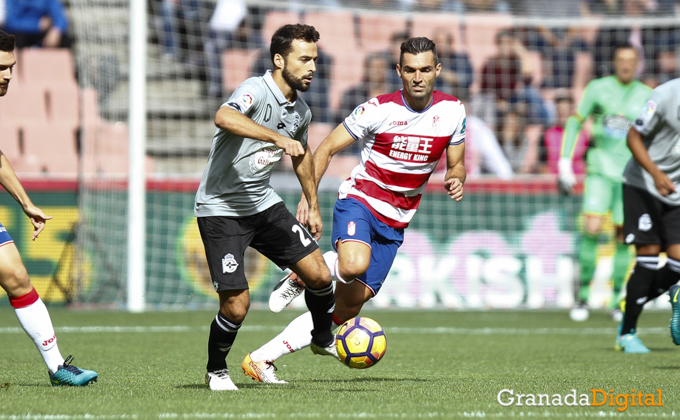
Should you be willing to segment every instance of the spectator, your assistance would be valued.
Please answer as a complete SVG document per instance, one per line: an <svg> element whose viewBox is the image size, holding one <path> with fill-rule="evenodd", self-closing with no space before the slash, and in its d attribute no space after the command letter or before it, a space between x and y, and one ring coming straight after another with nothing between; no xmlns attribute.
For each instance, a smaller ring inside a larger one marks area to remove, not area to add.
<svg viewBox="0 0 680 420"><path fill-rule="evenodd" d="M207 91L207 96L218 98L222 98L222 69L221 58L222 52L228 48L235 37L235 33L242 23L247 14L247 8L244 0L219 0L216 5L215 10L209 22L210 33L209 37L204 46L205 56L208 66L209 73Z"/></svg>
<svg viewBox="0 0 680 420"><path fill-rule="evenodd" d="M636 76L640 77L644 74L649 73L649 67L654 65L653 60L657 50L675 48L675 28L662 27L658 28L647 26L643 27L638 24L629 27L603 27L599 30L593 47L593 51L596 77L604 77L612 74L611 55L615 46L624 43L629 43L634 46L638 53L640 60ZM650 2L646 0L622 0L619 4L626 18L638 19L650 13Z"/></svg>
<svg viewBox="0 0 680 420"><path fill-rule="evenodd" d="M321 47L317 47L318 55L313 81L307 91L298 93L305 101L312 111L313 122L317 122L326 123L330 122L332 117L330 112L328 100L331 80L332 61L332 57L324 51ZM268 69L273 70L273 59L269 50L263 48L253 64L251 68L251 77L263 75Z"/></svg>
<svg viewBox="0 0 680 420"><path fill-rule="evenodd" d="M432 39L435 43L437 50L439 61L442 65L440 76L436 80L435 85L435 89L454 96L461 97L469 97L469 88L473 81L473 70L469 59L467 53L455 53L453 46L453 35L446 28L436 28Z"/></svg>
<svg viewBox="0 0 680 420"><path fill-rule="evenodd" d="M387 74L388 87L387 91L392 92L402 88L402 81L399 77L396 71L396 67L399 62L401 44L410 37L410 33L407 31L399 31L392 34L389 49L384 53L389 63Z"/></svg>
<svg viewBox="0 0 680 420"><path fill-rule="evenodd" d="M573 27L549 29L540 25L537 29L538 40L537 45L544 59L546 66L544 79L542 87L547 88L571 88L573 85L575 69L576 55L580 52L588 51L588 47L579 34L577 29Z"/></svg>
<svg viewBox="0 0 680 420"><path fill-rule="evenodd" d="M485 63L483 68L480 93L475 100L474 113L492 127L497 125L498 116L507 113L511 106L517 106L523 108L522 113L527 115L529 125L538 125L547 123L548 115L539 93L531 85L533 70L525 48L516 36L507 31L500 31L496 37L497 53Z"/></svg>
<svg viewBox="0 0 680 420"><path fill-rule="evenodd" d="M582 11L582 7L580 2L576 0L551 0L549 3L544 0L515 0L509 4L513 14L525 17L547 17L554 18L577 17L581 15Z"/></svg>
<svg viewBox="0 0 680 420"><path fill-rule="evenodd" d="M510 179L513 175L513 171L511 165L500 146L498 141L493 131L484 121L472 114L466 111L466 147L465 151L466 167L469 177L475 177L484 174L491 174L503 179ZM465 109L469 111L469 106Z"/></svg>
<svg viewBox="0 0 680 420"><path fill-rule="evenodd" d="M402 10L407 10L417 12L454 12L461 13L465 11L465 4L460 0L399 0Z"/></svg>
<svg viewBox="0 0 680 420"><path fill-rule="evenodd" d="M364 72L362 81L357 85L351 88L343 94L340 106L335 118L335 124L340 124L354 109L357 105L366 102L370 99L379 95L392 92L387 87L387 81L388 59L382 54L367 55L364 62Z"/></svg>
<svg viewBox="0 0 680 420"><path fill-rule="evenodd" d="M582 2L582 15L586 16L595 15L621 15L626 14L625 7L626 0L588 0ZM635 0L637 6L643 9L645 14L649 14L662 16L675 15L675 6L676 0Z"/></svg>
<svg viewBox="0 0 680 420"><path fill-rule="evenodd" d="M16 48L20 49L26 47L38 46L46 48L70 48L71 42L67 35L68 23L62 3L58 0L5 0L6 18L3 30L14 35L16 39Z"/></svg>
<svg viewBox="0 0 680 420"><path fill-rule="evenodd" d="M672 79L680 77L680 72L678 66L678 56L675 48L669 48L667 49L660 49L656 52L654 74L656 75L658 84L663 84Z"/></svg>
<svg viewBox="0 0 680 420"><path fill-rule="evenodd" d="M384 10L394 10L400 7L399 6L398 1L401 3L402 0L346 0L342 0L343 5L347 8L354 8L358 7L362 8Z"/></svg>
<svg viewBox="0 0 680 420"><path fill-rule="evenodd" d="M530 142L526 135L524 122L527 120L519 109L512 108L503 117L501 126L499 129L499 143L514 172L520 174L534 173L537 169L537 153L533 153Z"/></svg>
<svg viewBox="0 0 680 420"><path fill-rule="evenodd" d="M558 174L558 162L560 158L566 122L569 117L574 113L574 103L570 94L562 93L556 97L556 103L557 119L556 124L545 131L542 143L541 154L541 160L544 164L543 173ZM582 130L576 144L572 163L572 167L575 174L581 175L585 173L585 155L588 145L588 137L584 129Z"/></svg>

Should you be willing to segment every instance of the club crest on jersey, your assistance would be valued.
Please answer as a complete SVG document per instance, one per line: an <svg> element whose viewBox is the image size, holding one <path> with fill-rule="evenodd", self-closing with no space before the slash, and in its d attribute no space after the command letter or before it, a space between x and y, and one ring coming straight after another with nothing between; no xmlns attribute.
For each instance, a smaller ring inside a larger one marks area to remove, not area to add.
<svg viewBox="0 0 680 420"><path fill-rule="evenodd" d="M222 262L223 273L231 273L235 272L239 265L236 261L233 255L229 253L228 253L223 257Z"/></svg>
<svg viewBox="0 0 680 420"><path fill-rule="evenodd" d="M439 130L440 117L437 115L436 114L433 118L432 127L434 133L437 134L438 134Z"/></svg>
<svg viewBox="0 0 680 420"><path fill-rule="evenodd" d="M301 119L300 115L296 113L294 117L293 129L293 133L297 133L298 130L300 125Z"/></svg>
<svg viewBox="0 0 680 420"><path fill-rule="evenodd" d="M349 236L354 236L356 233L356 223L352 221L348 223L347 228L347 232Z"/></svg>

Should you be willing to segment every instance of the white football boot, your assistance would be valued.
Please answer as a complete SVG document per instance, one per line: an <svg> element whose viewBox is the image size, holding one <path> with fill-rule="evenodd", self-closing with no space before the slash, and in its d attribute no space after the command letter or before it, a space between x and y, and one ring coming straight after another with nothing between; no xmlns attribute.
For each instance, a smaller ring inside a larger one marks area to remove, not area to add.
<svg viewBox="0 0 680 420"><path fill-rule="evenodd" d="M279 282L275 287L272 292L269 299L269 307L272 312L277 313L281 312L285 308L297 297L303 293L305 289L305 284L301 281L296 273L292 272L279 281Z"/></svg>
<svg viewBox="0 0 680 420"><path fill-rule="evenodd" d="M205 383L211 390L215 391L219 391L238 390L238 389L230 377L228 369L223 369L213 372L207 372L205 376Z"/></svg>

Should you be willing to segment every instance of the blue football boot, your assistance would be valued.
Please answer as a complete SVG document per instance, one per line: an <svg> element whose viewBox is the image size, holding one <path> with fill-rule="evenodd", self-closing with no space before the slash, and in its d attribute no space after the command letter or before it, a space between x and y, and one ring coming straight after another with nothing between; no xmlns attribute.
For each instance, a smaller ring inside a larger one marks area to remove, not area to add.
<svg viewBox="0 0 680 420"><path fill-rule="evenodd" d="M680 345L680 300L678 299L680 294L680 285L674 285L669 288L668 295L669 293L670 301L672 308L672 317L670 321L670 331L673 342L677 345Z"/></svg>
<svg viewBox="0 0 680 420"><path fill-rule="evenodd" d="M53 386L86 386L93 382L96 382L98 378L98 374L96 372L89 370L81 369L70 364L73 361L73 357L69 355L64 362L63 365L59 365L57 372L50 374L50 380Z"/></svg>

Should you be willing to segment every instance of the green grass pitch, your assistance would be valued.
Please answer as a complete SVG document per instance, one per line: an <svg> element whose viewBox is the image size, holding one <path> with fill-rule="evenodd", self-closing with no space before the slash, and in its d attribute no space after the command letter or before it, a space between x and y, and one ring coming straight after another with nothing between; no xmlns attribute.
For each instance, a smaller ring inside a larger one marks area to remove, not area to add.
<svg viewBox="0 0 680 420"><path fill-rule="evenodd" d="M529 417L537 418L672 417L680 415L680 391L677 385L680 368L680 349L673 345L668 334L669 312L645 312L640 319L640 336L652 352L646 355L627 355L613 351L616 326L602 311L593 313L590 320L578 324L570 321L565 311L524 312L376 311L363 313L379 322L386 330L388 347L384 359L373 368L353 371L326 357L316 356L306 349L278 360L279 378L289 381L289 385L264 385L244 376L239 366L245 354L267 341L300 312L286 311L280 314L251 310L228 358L237 392L212 392L203 385L208 331L214 312L156 312L137 314L110 312L71 312L58 308L50 309L63 355L74 354L76 365L96 370L100 375L100 381L86 388L51 387L43 364L31 341L25 336L10 308L0 310L0 419L277 419L292 418L333 419L488 418ZM591 389L613 390L614 395L632 393L655 394L661 389L663 406L630 406L623 412L617 406L501 406L496 399L502 389L512 389L515 394L559 394L564 397L575 389L578 394L591 394Z"/></svg>

